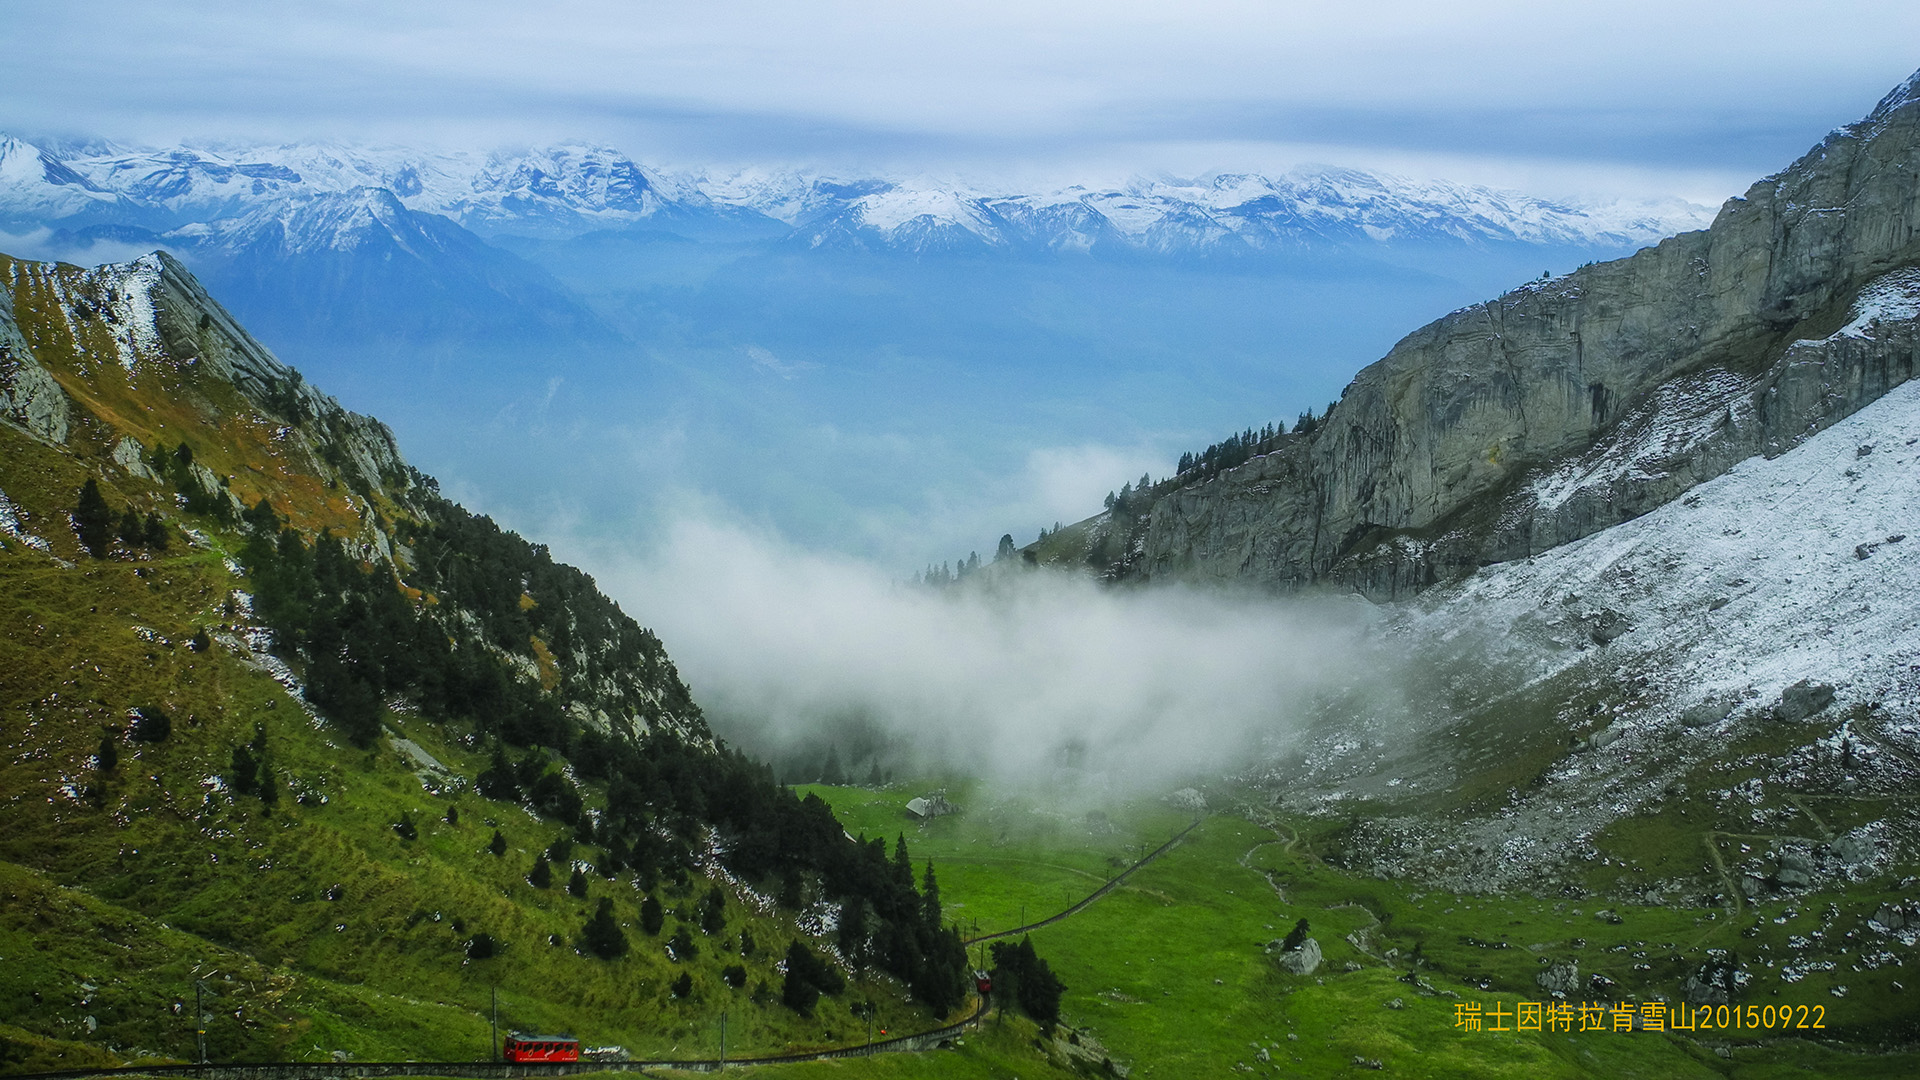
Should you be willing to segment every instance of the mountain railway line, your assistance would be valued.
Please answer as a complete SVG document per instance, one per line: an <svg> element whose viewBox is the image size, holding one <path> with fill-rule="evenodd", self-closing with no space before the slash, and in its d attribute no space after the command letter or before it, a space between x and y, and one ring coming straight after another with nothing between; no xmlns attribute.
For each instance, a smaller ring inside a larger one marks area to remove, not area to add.
<svg viewBox="0 0 1920 1080"><path fill-rule="evenodd" d="M175 1064L87 1069L9 1075L6 1080L81 1080L98 1077L182 1077L194 1080L372 1080L389 1077L457 1077L472 1080L514 1080L518 1078L572 1076L615 1072L648 1075L647 1069L711 1071L733 1066L789 1064L932 1049L981 1022L991 1009L988 1000L976 994L969 1014L956 1022L922 1032L831 1049L762 1056L724 1056L716 1058L557 1062L278 1062L231 1064ZM1050 917L1020 926L963 939L968 946L1019 935L1060 922L1082 911L1127 881L1132 874L1172 849L1206 819L1201 816L1082 899Z"/></svg>
<svg viewBox="0 0 1920 1080"><path fill-rule="evenodd" d="M654 1075L647 1070L713 1071L734 1066L790 1064L867 1056L880 1053L916 1052L931 1049L978 1025L989 1012L988 1002L976 995L970 1012L960 1020L931 1030L851 1046L774 1055L726 1056L712 1058L558 1062L279 1062L232 1064L178 1064L73 1070L10 1075L8 1080L81 1080L98 1077L182 1077L194 1080L371 1080L390 1077L456 1077L471 1080L507 1080L614 1073Z"/></svg>

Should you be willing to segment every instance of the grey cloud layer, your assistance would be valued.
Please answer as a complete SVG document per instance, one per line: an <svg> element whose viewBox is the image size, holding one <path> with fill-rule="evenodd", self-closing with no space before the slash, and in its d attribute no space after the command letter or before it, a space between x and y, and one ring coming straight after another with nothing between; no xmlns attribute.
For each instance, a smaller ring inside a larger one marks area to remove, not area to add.
<svg viewBox="0 0 1920 1080"><path fill-rule="evenodd" d="M1356 8L1217 0L1191 5L1074 2L901 5L893 3L462 3L383 5L354 2L157 4L113 0L85 5L19 0L0 8L11 56L5 124L133 136L283 133L552 133L639 138L682 153L942 156L1189 140L1333 144L1364 148L1761 167L1801 148L1835 116L1853 116L1914 66L1920 11L1907 4L1857 0L1819 5L1624 2L1605 5L1383 3Z"/></svg>

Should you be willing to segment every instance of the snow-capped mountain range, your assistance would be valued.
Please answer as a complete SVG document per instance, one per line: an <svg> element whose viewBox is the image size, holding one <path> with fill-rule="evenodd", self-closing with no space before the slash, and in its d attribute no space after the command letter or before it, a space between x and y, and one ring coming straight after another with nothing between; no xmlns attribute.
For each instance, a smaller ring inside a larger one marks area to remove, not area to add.
<svg viewBox="0 0 1920 1080"><path fill-rule="evenodd" d="M438 151L317 144L132 147L100 143L40 145L0 136L0 224L21 225L135 224L160 231L271 211L289 217L307 200L365 189L383 189L408 210L446 217L479 234L563 237L605 229L733 226L777 233L804 247L922 252L1017 250L1044 252L1127 251L1163 255L1246 253L1403 242L1500 242L1627 247L1707 224L1711 209L1682 201L1581 205L1446 181L1418 181L1349 169L1311 168L1276 177L1234 172L1195 179L1140 179L1116 187L1074 186L1041 193L995 190L937 180L830 176L793 170L676 171L648 168L610 147L573 143L515 152Z"/></svg>

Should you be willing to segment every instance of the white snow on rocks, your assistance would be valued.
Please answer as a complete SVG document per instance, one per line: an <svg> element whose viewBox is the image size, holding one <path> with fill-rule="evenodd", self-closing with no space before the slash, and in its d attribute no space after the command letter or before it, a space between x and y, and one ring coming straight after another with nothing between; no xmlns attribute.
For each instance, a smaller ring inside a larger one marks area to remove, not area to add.
<svg viewBox="0 0 1920 1080"><path fill-rule="evenodd" d="M38 551L50 552L51 546L47 540L26 530L21 517L22 513L21 509L9 500L3 491L0 491L0 534L13 538Z"/></svg>
<svg viewBox="0 0 1920 1080"><path fill-rule="evenodd" d="M1623 613L1634 629L1608 646L1619 666L1639 668L1661 682L1674 715L1690 706L1730 698L1770 701L1799 679L1835 682L1842 702L1876 700L1905 713L1920 707L1920 686L1909 669L1920 660L1920 629L1914 614L1920 604L1920 383L1910 382L1777 459L1753 458L1652 513L1523 561L1491 566L1458 583L1433 589L1408 605L1402 615L1407 632L1455 630L1468 621L1505 647L1508 659L1544 675L1579 661L1584 653L1561 632L1568 597L1584 609L1611 608Z"/></svg>

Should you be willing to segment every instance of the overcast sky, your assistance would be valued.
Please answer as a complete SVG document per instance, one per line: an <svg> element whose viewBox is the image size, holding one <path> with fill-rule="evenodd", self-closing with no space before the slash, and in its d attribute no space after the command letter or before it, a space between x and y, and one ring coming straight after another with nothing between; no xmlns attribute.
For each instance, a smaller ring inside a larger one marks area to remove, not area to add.
<svg viewBox="0 0 1920 1080"><path fill-rule="evenodd" d="M1312 160L1552 189L1718 197L1783 164L1831 126L1857 117L1920 64L1920 5L1909 0L1509 2L1256 3L1245 0L990 0L961 4L882 0L459 2L3 0L0 35L10 44L0 124L17 131L163 141L205 137L336 138L482 146L572 137L608 141L647 163L770 162L1012 175L1268 168Z"/></svg>

